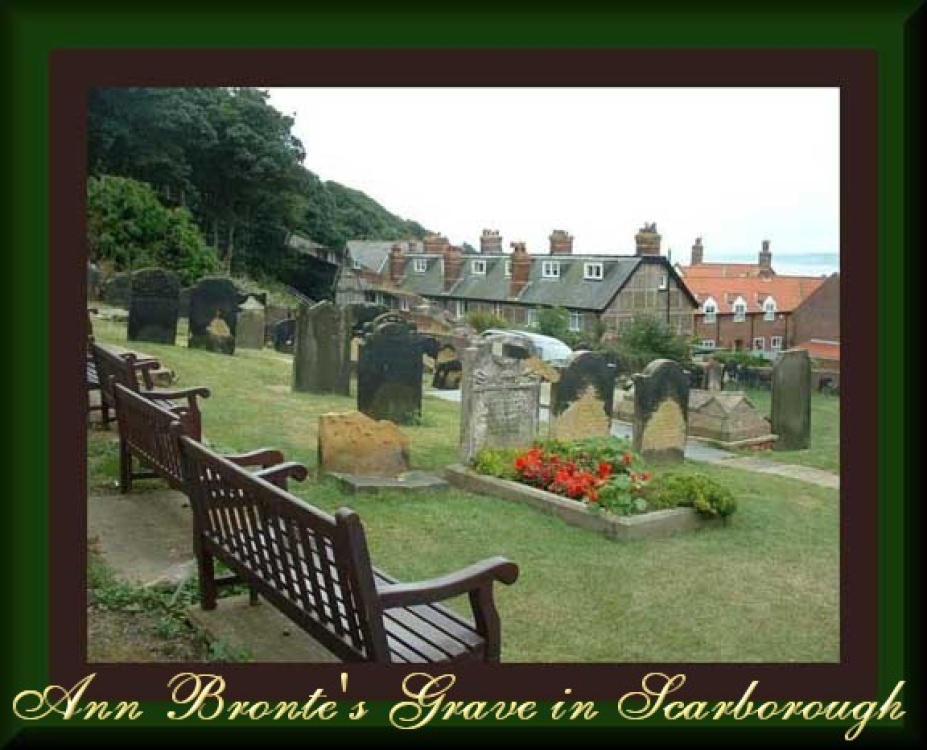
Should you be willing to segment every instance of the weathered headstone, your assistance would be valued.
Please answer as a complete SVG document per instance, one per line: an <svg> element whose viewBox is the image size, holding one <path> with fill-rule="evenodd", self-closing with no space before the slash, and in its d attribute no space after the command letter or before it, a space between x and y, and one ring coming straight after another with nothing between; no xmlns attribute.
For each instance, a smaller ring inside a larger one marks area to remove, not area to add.
<svg viewBox="0 0 927 750"><path fill-rule="evenodd" d="M296 331L296 318L287 318L276 323L273 329L273 344L276 351L284 353L291 353L294 351Z"/></svg>
<svg viewBox="0 0 927 750"><path fill-rule="evenodd" d="M519 350L517 338L499 335L477 340L473 345L464 349L462 358L460 454L462 462L469 463L482 448L529 447L538 436L541 377L526 367L527 357L511 356Z"/></svg>
<svg viewBox="0 0 927 750"><path fill-rule="evenodd" d="M344 393L343 349L342 313L332 302L324 301L310 306L306 305L301 306L297 315L293 364L293 390L299 392L328 393Z"/></svg>
<svg viewBox="0 0 927 750"><path fill-rule="evenodd" d="M128 309L132 291L132 281L131 274L127 273L116 273L104 282L101 295L104 302L113 307L120 307L124 309Z"/></svg>
<svg viewBox="0 0 927 750"><path fill-rule="evenodd" d="M771 423L773 432L779 437L774 446L775 450L796 450L810 447L811 398L812 378L811 362L807 350L801 349L792 349L781 353L773 368L772 377L771 410Z"/></svg>
<svg viewBox="0 0 927 750"><path fill-rule="evenodd" d="M223 277L205 277L198 282L192 290L190 299L188 347L202 349L230 355L234 354L238 307L244 299L231 279Z"/></svg>
<svg viewBox="0 0 927 750"><path fill-rule="evenodd" d="M88 301L97 301L100 297L102 278L102 274L97 265L93 262L88 260L87 267L87 297Z"/></svg>
<svg viewBox="0 0 927 750"><path fill-rule="evenodd" d="M551 385L550 418L550 434L554 439L573 440L594 437L606 437L610 436L616 374L616 365L603 354L589 351L582 351L577 353L568 365L560 370L560 379Z"/></svg>
<svg viewBox="0 0 927 750"><path fill-rule="evenodd" d="M264 343L264 306L250 294L246 301L239 306L236 335L236 347L244 349L263 349Z"/></svg>
<svg viewBox="0 0 927 750"><path fill-rule="evenodd" d="M129 341L139 341L173 345L176 338L179 309L180 282L176 274L170 271L158 268L137 270L132 276L132 291L129 307L127 337Z"/></svg>
<svg viewBox="0 0 927 750"><path fill-rule="evenodd" d="M457 350L451 344L442 344L434 357L435 363L432 387L444 390L455 390L459 388L462 376L462 364L457 355Z"/></svg>
<svg viewBox="0 0 927 750"><path fill-rule="evenodd" d="M720 443L725 447L770 447L776 439L772 432L769 420L761 414L742 391L715 392L704 390L689 390L688 434Z"/></svg>
<svg viewBox="0 0 927 750"><path fill-rule="evenodd" d="M386 313L367 324L364 338L360 343L357 372L357 404L360 411L375 419L387 419L398 424L411 424L416 422L421 414L423 366L422 341L414 326L398 314Z"/></svg>
<svg viewBox="0 0 927 750"><path fill-rule="evenodd" d="M711 359L705 366L704 371L706 386L706 390L713 391L721 391L724 370L724 366L719 360Z"/></svg>
<svg viewBox="0 0 927 750"><path fill-rule="evenodd" d="M634 376L634 403L633 440L634 449L647 461L662 462L679 462L683 461L687 430L689 389L689 381L681 366L672 360L659 359L650 363L643 372Z"/></svg>
<svg viewBox="0 0 927 750"><path fill-rule="evenodd" d="M350 395L350 374L354 371L359 355L359 343L363 337L365 326L379 316L390 311L385 306L371 303L350 303L341 308L343 319L343 333L345 340L343 351L343 370L346 374L343 384L343 395Z"/></svg>
<svg viewBox="0 0 927 750"><path fill-rule="evenodd" d="M319 419L318 438L318 459L319 475L331 472L368 476L395 477L409 470L410 466L409 438L392 422L375 420L359 412L322 414Z"/></svg>

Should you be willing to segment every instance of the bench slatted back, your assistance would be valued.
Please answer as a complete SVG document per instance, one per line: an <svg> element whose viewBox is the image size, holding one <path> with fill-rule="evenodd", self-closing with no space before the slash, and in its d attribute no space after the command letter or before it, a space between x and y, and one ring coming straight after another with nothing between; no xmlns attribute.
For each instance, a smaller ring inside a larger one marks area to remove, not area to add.
<svg viewBox="0 0 927 750"><path fill-rule="evenodd" d="M180 451L185 485L193 507L197 544L203 544L207 552L219 553L220 559L335 654L348 661L387 661L389 657L385 632L363 528L356 513L343 508L333 516L305 504L295 496L247 472L180 433L179 426L174 428Z"/></svg>
<svg viewBox="0 0 927 750"><path fill-rule="evenodd" d="M134 367L135 356L130 353L120 355L106 349L98 344L92 344L92 351L99 381L101 386L102 396L110 405L114 405L114 399L112 386L113 382L119 383L130 390L138 392L140 389L137 374Z"/></svg>
<svg viewBox="0 0 927 750"><path fill-rule="evenodd" d="M172 425L178 422L178 415L164 408L117 382L112 387L120 437L141 461L166 479L172 488L183 490L183 476L176 439L172 432Z"/></svg>

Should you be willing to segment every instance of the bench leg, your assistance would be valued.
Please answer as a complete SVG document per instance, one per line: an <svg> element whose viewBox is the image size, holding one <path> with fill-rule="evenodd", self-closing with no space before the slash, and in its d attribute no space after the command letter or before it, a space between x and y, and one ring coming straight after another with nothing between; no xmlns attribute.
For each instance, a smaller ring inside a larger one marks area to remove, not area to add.
<svg viewBox="0 0 927 750"><path fill-rule="evenodd" d="M215 580L215 569L213 556L209 553L199 549L198 554L198 564L199 586L202 610L212 610L216 609L217 603L217 588Z"/></svg>
<svg viewBox="0 0 927 750"><path fill-rule="evenodd" d="M132 490L132 456L124 440L120 437L120 492L124 495Z"/></svg>
<svg viewBox="0 0 927 750"><path fill-rule="evenodd" d="M260 603L258 594L257 590L253 587L249 587L249 602L251 606L257 605Z"/></svg>

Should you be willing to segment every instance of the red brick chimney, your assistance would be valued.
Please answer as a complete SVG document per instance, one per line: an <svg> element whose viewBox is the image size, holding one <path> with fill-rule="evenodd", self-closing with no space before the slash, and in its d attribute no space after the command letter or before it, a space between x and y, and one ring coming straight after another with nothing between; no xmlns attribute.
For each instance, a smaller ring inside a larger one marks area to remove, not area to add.
<svg viewBox="0 0 927 750"><path fill-rule="evenodd" d="M389 277L391 282L398 285L405 274L405 270L407 261L402 245L394 244L389 253Z"/></svg>
<svg viewBox="0 0 927 750"><path fill-rule="evenodd" d="M512 251L510 258L511 258L511 272L509 296L516 299L522 292L527 285L530 277L531 263L531 259L527 252L525 242L511 242Z"/></svg>
<svg viewBox="0 0 927 750"><path fill-rule="evenodd" d="M448 245L443 249L444 283L444 291L448 292L460 279L464 263L463 254L461 248Z"/></svg>
<svg viewBox="0 0 927 750"><path fill-rule="evenodd" d="M703 263L703 253L704 249L701 237L697 237L694 244L691 249L691 256L690 265L695 266Z"/></svg>
<svg viewBox="0 0 927 750"><path fill-rule="evenodd" d="M645 224L635 236L637 256L660 256L660 251L661 235L657 232L656 223Z"/></svg>
<svg viewBox="0 0 927 750"><path fill-rule="evenodd" d="M447 238L441 235L429 234L425 236L423 243L423 252L427 254L441 254L449 244Z"/></svg>
<svg viewBox="0 0 927 750"><path fill-rule="evenodd" d="M773 275L772 264L771 266L772 256L769 240L762 240L762 248L758 255L759 272L760 276L768 276Z"/></svg>
<svg viewBox="0 0 927 750"><path fill-rule="evenodd" d="M549 238L550 244L550 255L571 255L572 251L573 237L567 231L559 230L553 230Z"/></svg>
<svg viewBox="0 0 927 750"><path fill-rule="evenodd" d="M502 239L498 230L483 229L480 239L480 254L503 254L502 243Z"/></svg>

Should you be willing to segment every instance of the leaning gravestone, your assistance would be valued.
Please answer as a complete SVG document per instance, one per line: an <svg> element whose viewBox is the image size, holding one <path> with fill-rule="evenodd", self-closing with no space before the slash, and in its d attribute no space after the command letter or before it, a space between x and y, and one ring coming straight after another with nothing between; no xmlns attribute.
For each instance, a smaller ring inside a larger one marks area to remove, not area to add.
<svg viewBox="0 0 927 750"><path fill-rule="evenodd" d="M276 351L284 353L293 353L295 344L296 326L296 322L295 318L287 318L276 323L273 328L273 344Z"/></svg>
<svg viewBox="0 0 927 750"><path fill-rule="evenodd" d="M158 268L137 270L132 277L132 293L130 298L127 336L128 340L173 345L176 338L179 309L180 282L176 274L170 271Z"/></svg>
<svg viewBox="0 0 927 750"><path fill-rule="evenodd" d="M239 306L236 335L236 347L244 349L263 349L264 343L264 306L257 300L253 296L249 295L246 301Z"/></svg>
<svg viewBox="0 0 927 750"><path fill-rule="evenodd" d="M310 305L300 306L296 321L292 387L295 392L342 393L346 390L342 381L344 374L342 363L342 352L343 340L341 311L329 300Z"/></svg>
<svg viewBox="0 0 927 750"><path fill-rule="evenodd" d="M582 351L577 353L568 365L560 371L560 380L551 384L550 419L550 436L562 440L575 440L592 437L606 437L610 436L616 374L616 364L609 361L604 354L588 351Z"/></svg>
<svg viewBox="0 0 927 750"><path fill-rule="evenodd" d="M689 390L689 380L681 366L672 360L661 359L651 362L642 373L634 375L634 402L633 439L634 449L641 454L645 461L664 462L679 462L683 461L687 430Z"/></svg>
<svg viewBox="0 0 927 750"><path fill-rule="evenodd" d="M344 345L343 350L343 370L346 374L343 384L344 386L343 395L350 395L350 374L354 369L359 357L359 344L363 337L365 326L379 316L389 312L385 306L371 303L353 303L345 305L342 309Z"/></svg>
<svg viewBox="0 0 927 750"><path fill-rule="evenodd" d="M230 355L234 354L238 306L244 300L231 279L224 277L207 277L200 280L192 290L190 298L188 347L201 349Z"/></svg>
<svg viewBox="0 0 927 750"><path fill-rule="evenodd" d="M421 414L423 367L423 345L415 326L398 314L386 313L367 324L367 330L359 347L357 374L357 409L375 419L385 419L398 424L411 424L416 422Z"/></svg>
<svg viewBox="0 0 927 750"><path fill-rule="evenodd" d="M774 450L796 450L810 447L811 396L812 382L811 362L807 351L803 349L792 349L781 353L774 366L772 374L771 413L771 426L778 439L774 445Z"/></svg>
<svg viewBox="0 0 927 750"><path fill-rule="evenodd" d="M541 377L530 368L530 358L511 355L524 349L520 338L497 335L478 340L475 344L464 349L462 359L460 455L462 463L469 464L482 448L529 447L538 437Z"/></svg>

